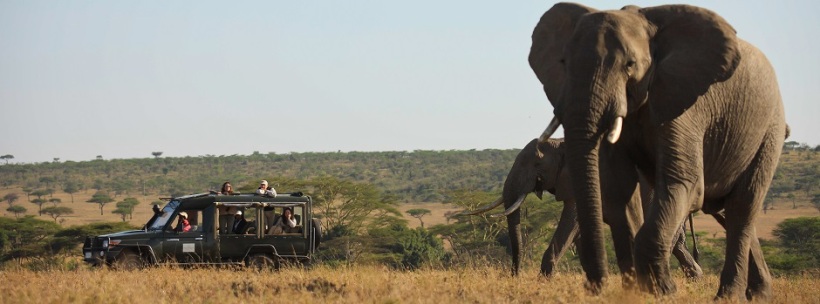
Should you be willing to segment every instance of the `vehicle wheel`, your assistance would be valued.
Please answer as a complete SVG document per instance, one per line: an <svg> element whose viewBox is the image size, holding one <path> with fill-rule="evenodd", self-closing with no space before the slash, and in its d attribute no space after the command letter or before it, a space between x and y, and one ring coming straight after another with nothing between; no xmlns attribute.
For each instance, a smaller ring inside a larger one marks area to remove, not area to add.
<svg viewBox="0 0 820 304"><path fill-rule="evenodd" d="M250 257L247 262L248 266L255 270L259 271L270 270L278 270L281 264L278 258L274 258L267 254L259 253L261 254L255 254Z"/></svg>
<svg viewBox="0 0 820 304"><path fill-rule="evenodd" d="M141 269L144 265L143 261L139 255L133 252L129 251L123 251L115 260L113 263L114 268L118 270L134 270Z"/></svg>
<svg viewBox="0 0 820 304"><path fill-rule="evenodd" d="M314 249L317 251L321 242L322 234L321 227L321 223L319 219L312 219L313 233L315 238L314 245Z"/></svg>

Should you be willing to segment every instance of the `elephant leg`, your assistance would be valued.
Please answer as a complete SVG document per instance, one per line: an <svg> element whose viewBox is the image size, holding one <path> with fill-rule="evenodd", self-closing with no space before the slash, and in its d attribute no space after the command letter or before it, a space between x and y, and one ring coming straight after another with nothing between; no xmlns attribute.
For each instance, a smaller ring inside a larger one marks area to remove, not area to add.
<svg viewBox="0 0 820 304"><path fill-rule="evenodd" d="M764 199L774 175L782 147L782 140L785 136L785 129L774 126L769 129L758 150L745 172L738 180L729 196L725 198L725 226L727 238L726 259L721 275L717 298L735 298L741 295L757 300L768 300L771 295L771 276L762 254L754 225L757 215L762 208Z"/></svg>
<svg viewBox="0 0 820 304"><path fill-rule="evenodd" d="M771 277L769 273L767 265L764 259L761 247L758 239L755 234L751 240L749 264L748 281L746 292L746 296L748 300L759 299L767 299L771 298ZM712 215L720 225L726 228L725 216L722 211L713 214Z"/></svg>
<svg viewBox="0 0 820 304"><path fill-rule="evenodd" d="M610 228L619 269L622 275L622 282L625 287L635 286L635 271L632 250L634 242L634 237L643 222L642 206L640 188L638 184L638 174L633 163L613 161L607 164L602 160L601 181L602 204L604 219ZM611 155L618 155L616 151Z"/></svg>
<svg viewBox="0 0 820 304"><path fill-rule="evenodd" d="M703 273L701 268L695 260L693 256L688 252L685 241L685 232L684 225L681 225L675 238L674 245L672 253L679 262L680 266L687 278L694 279L700 278Z"/></svg>
<svg viewBox="0 0 820 304"><path fill-rule="evenodd" d="M654 179L654 192L653 203L644 223L636 236L634 249L638 282L643 290L659 295L670 294L676 292L676 287L671 277L668 263L678 230L692 208L702 205L704 189L704 181L702 139L697 135L689 131L689 117L683 115L660 127L658 141L656 145L659 149L657 154Z"/></svg>
<svg viewBox="0 0 820 304"><path fill-rule="evenodd" d="M578 234L578 224L576 220L577 215L575 206L575 202L571 200L564 201L564 206L558 226L554 233L549 246L542 257L541 269L540 274L546 277L550 277L554 270L555 265L564 254Z"/></svg>

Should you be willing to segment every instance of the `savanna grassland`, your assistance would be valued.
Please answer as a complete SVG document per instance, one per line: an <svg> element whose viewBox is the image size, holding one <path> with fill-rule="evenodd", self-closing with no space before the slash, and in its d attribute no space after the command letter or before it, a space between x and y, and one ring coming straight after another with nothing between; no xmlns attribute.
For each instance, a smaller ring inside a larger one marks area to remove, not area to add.
<svg viewBox="0 0 820 304"><path fill-rule="evenodd" d="M712 303L723 261L723 229L709 216L701 214L694 218L704 279L688 283L679 270L672 270L679 289L675 295L658 298L622 287L617 272L612 272L601 296L591 296L583 289L584 279L575 250L571 248L557 268L560 273L548 281L538 276L538 265L555 228L562 205L547 194L542 201L531 195L523 206L525 240L522 276L511 278L504 218L447 216L455 212L490 203L497 198L517 150L488 150L484 151L416 151L412 152L255 154L248 156L215 156L0 165L0 196L4 212L0 218L0 281L0 303L286 303L668 303ZM281 192L302 191L316 199L317 212L331 215L352 210L356 216L341 222L334 216L323 217L324 237L313 269L287 268L277 273L259 273L246 269L184 269L162 266L132 272L89 268L80 261L80 246L85 235L98 235L142 226L151 215L150 204L162 197L209 191L228 179L245 194L264 177ZM766 259L775 278L773 303L818 303L820 294L820 149L794 146L785 150L756 227ZM39 212L40 207L66 207L72 211L58 216ZM110 195L111 201L102 206L91 201L96 194ZM139 203L130 207L128 217L118 211L129 198ZM430 212L419 218L409 215L413 208ZM615 269L614 252L609 249L610 268Z"/></svg>
<svg viewBox="0 0 820 304"><path fill-rule="evenodd" d="M286 268L278 272L256 272L251 270L154 268L137 271L89 270L32 272L28 270L11 270L0 272L2 302L7 303L234 303L238 302L261 303L712 303L719 279L713 274L695 282L688 282L678 274L675 278L679 291L673 295L657 298L648 294L622 288L618 277L610 277L601 296L593 296L584 291L582 274L560 274L548 280L539 277L536 270L530 269L518 277L511 277L507 270L491 267L480 267L448 270L428 269L413 271L400 271L378 266L364 266L331 268L319 266L312 269ZM820 296L816 279L804 276L774 279L774 296L771 303L816 303Z"/></svg>

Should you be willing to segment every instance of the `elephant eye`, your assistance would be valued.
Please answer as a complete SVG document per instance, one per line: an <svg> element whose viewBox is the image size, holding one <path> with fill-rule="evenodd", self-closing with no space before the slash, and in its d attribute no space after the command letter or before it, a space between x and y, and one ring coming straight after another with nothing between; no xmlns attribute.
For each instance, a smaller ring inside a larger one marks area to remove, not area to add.
<svg viewBox="0 0 820 304"><path fill-rule="evenodd" d="M636 61L634 60L629 60L626 62L626 66L627 68L631 68L635 67L636 63Z"/></svg>

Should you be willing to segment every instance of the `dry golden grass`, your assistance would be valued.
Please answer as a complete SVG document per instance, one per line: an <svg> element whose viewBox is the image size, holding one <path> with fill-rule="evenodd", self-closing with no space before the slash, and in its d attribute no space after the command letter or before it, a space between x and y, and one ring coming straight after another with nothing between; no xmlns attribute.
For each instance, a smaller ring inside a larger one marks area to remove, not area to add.
<svg viewBox="0 0 820 304"><path fill-rule="evenodd" d="M277 273L264 272L260 273L249 270L152 268L140 271L87 270L34 272L23 270L9 270L0 272L0 303L234 303L238 301L257 303L514 303L711 303L717 287L717 276L708 276L699 282L687 282L681 277L676 277L678 292L674 295L658 298L632 290L622 290L619 277L610 278L601 296L591 296L582 288L583 276L579 274L563 274L546 281L538 277L536 270L525 271L519 278L510 277L506 270L491 267L455 270L443 270L397 271L382 267L366 266L333 269L319 266L312 269L285 269ZM817 279L805 277L775 279L773 303L815 303L820 296Z"/></svg>

